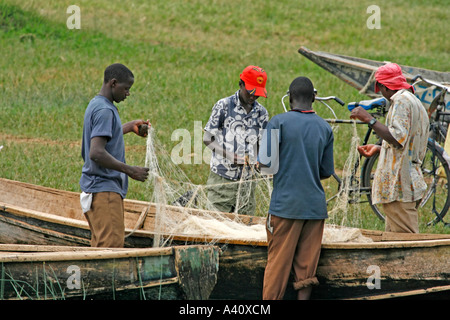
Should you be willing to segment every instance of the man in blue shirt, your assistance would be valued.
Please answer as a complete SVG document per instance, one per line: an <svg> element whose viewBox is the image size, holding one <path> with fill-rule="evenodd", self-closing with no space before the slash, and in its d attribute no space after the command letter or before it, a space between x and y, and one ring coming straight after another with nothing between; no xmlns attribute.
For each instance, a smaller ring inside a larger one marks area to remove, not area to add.
<svg viewBox="0 0 450 320"><path fill-rule="evenodd" d="M103 85L99 94L91 100L86 110L84 120L82 146L82 156L85 162L83 166L80 181L80 187L83 192L81 196L81 204L91 230L91 245L97 247L124 247L124 214L123 201L128 191L128 176L139 181L146 181L149 169L140 167L127 165L125 159L125 149L123 135L130 132L134 132L139 135L139 126L144 125L149 125L148 121L135 120L122 125L117 108L114 104L125 100L134 81L133 73L125 66L121 64L112 64L105 69Z"/></svg>
<svg viewBox="0 0 450 320"><path fill-rule="evenodd" d="M210 164L211 169L208 179L208 199L218 211L253 215L255 210L255 199L254 192L255 186L253 171L257 156L257 149L262 132L268 121L268 112L257 100L260 96L267 97L266 87L267 75L264 69L256 66L247 66L240 75L239 90L233 95L219 100L214 106L210 117L205 127L204 144L213 151Z"/></svg>
<svg viewBox="0 0 450 320"><path fill-rule="evenodd" d="M328 216L325 193L320 180L330 177L334 172L333 145L334 138L330 125L311 110L314 99L314 88L312 83L307 77L299 77L292 82L289 89L291 111L274 116L269 122L264 133L260 146L259 159L263 173L273 174L273 188L267 221L268 251L268 259L264 278L263 299L283 299L291 268L295 276L294 288L298 290L298 299L309 299L311 291L311 286L317 284L316 271L320 252L324 223Z"/></svg>

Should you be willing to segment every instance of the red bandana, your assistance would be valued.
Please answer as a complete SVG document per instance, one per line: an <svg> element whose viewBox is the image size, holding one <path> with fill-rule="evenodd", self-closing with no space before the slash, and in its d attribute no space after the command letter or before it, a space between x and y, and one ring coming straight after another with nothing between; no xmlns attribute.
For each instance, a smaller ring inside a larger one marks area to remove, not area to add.
<svg viewBox="0 0 450 320"><path fill-rule="evenodd" d="M414 92L414 88L408 83L407 83L406 79L402 73L400 66L394 63L390 63L383 66L379 67L375 74L376 81L384 85L391 90L410 89ZM379 92L379 89L377 83L375 83L375 92Z"/></svg>

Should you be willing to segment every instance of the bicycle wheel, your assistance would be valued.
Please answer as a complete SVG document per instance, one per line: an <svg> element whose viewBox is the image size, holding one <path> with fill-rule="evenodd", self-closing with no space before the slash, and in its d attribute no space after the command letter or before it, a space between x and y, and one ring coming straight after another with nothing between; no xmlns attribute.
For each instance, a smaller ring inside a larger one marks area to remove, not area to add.
<svg viewBox="0 0 450 320"><path fill-rule="evenodd" d="M450 173L450 169L448 164L444 157L444 149L435 142L428 141L426 154L421 168L426 183L428 187L424 197L421 202L419 209L419 217L420 221L425 221L429 224L441 221L447 224L449 219L446 215L450 205L449 181ZM361 182L363 187L372 187L372 182L378 159L378 155L365 160L361 173L362 177ZM373 205L370 191L367 195L370 206L374 212L381 220L386 220L381 205Z"/></svg>

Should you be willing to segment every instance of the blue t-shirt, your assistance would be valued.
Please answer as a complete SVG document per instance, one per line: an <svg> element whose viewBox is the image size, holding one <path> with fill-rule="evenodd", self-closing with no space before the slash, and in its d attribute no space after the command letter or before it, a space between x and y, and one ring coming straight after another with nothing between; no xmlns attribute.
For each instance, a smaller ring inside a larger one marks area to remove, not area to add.
<svg viewBox="0 0 450 320"><path fill-rule="evenodd" d="M320 179L331 176L334 172L333 145L334 138L332 130L329 124L319 116L312 112L303 113L291 111L273 117L269 122L264 133L260 146L259 159L260 163L270 167L265 172L273 174L273 188L269 210L269 213L283 218L296 219L324 219L328 217L325 193Z"/></svg>
<svg viewBox="0 0 450 320"><path fill-rule="evenodd" d="M121 120L116 106L105 97L98 95L91 100L85 112L82 143L82 156L85 162L82 169L82 173L80 181L81 190L88 193L107 192L114 192L119 193L124 199L128 189L128 175L115 170L105 168L92 161L89 156L91 143L91 139L95 137L107 137L107 143L105 147L106 151L119 161L125 163L125 148Z"/></svg>

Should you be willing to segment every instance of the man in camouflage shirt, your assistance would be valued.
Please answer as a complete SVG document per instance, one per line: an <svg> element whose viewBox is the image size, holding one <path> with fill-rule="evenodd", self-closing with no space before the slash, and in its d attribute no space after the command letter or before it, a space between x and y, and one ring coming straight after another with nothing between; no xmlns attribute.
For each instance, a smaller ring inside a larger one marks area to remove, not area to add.
<svg viewBox="0 0 450 320"><path fill-rule="evenodd" d="M224 212L232 212L253 215L255 210L255 203L254 194L255 184L252 180L254 167L258 152L258 143L262 135L262 131L270 118L267 111L257 100L260 96L267 97L267 92L265 88L268 74L261 68L256 66L247 66L240 75L239 90L231 96L221 99L214 105L210 118L205 127L204 142L212 151L210 166L211 170L208 180L208 199L216 210Z"/></svg>

